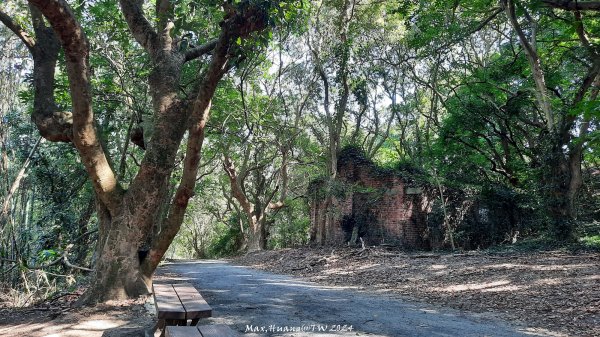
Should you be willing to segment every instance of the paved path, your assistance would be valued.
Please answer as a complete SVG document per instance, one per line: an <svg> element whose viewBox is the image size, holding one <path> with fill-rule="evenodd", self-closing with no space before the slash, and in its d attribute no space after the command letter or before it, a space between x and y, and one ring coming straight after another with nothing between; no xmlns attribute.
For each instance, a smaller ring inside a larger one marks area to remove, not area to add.
<svg viewBox="0 0 600 337"><path fill-rule="evenodd" d="M354 336L391 337L412 336L416 337L463 336L543 336L525 332L504 322L484 318L454 310L436 308L391 298L385 295L360 292L339 287L330 287L300 280L296 278L258 271L220 261L197 261L169 264L160 268L157 274L167 276L175 282L189 282L195 285L213 308L213 317L203 322L228 324L243 337L266 336L311 337Z"/></svg>

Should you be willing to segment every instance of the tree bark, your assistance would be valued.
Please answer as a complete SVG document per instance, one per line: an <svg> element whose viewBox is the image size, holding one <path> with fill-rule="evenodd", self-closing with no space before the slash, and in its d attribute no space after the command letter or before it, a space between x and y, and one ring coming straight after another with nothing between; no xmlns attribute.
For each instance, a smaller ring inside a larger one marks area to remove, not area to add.
<svg viewBox="0 0 600 337"><path fill-rule="evenodd" d="M213 58L210 64L193 105L188 132L189 137L187 145L182 178L170 207L168 216L164 222L164 229L154 237L148 258L143 265L144 271L148 276L153 273L181 226L189 200L194 194L196 178L200 163L200 155L204 140L205 134L204 130L210 116L211 100L219 82L226 72L229 59L228 48L233 37L229 32L223 32L213 52Z"/></svg>
<svg viewBox="0 0 600 337"><path fill-rule="evenodd" d="M232 195L239 203L248 222L249 229L245 238L247 252L264 250L266 247L266 227L265 214L268 207L263 210L256 202L254 203L250 202L242 186L244 182L238 173L231 159L226 154L223 161L223 166L230 181L231 191ZM257 195L261 195L265 192L261 190L257 192Z"/></svg>
<svg viewBox="0 0 600 337"><path fill-rule="evenodd" d="M532 72L532 76L536 86L535 94L539 106L546 118L546 126L549 132L554 132L555 122L554 117L546 86L544 71L543 71L540 59L536 49L536 38L535 29L531 36L531 43L527 38L518 21L513 0L503 0L506 2L505 7L511 25L517 34L521 45L528 59Z"/></svg>
<svg viewBox="0 0 600 337"><path fill-rule="evenodd" d="M264 216L258 219L254 215L250 220L250 230L248 231L247 248L248 252L261 251L267 249L267 244L266 231L265 220Z"/></svg>
<svg viewBox="0 0 600 337"><path fill-rule="evenodd" d="M54 81L55 70L61 45L59 40L51 27L47 27L44 21L42 13L34 6L30 4L30 10L35 38L29 35L22 27L6 14L0 11L0 21L6 25L23 43L28 49L34 61L33 70L33 83L34 93L33 110L31 118L42 136L50 141L59 142L71 142L73 133L71 112L58 112L54 97L55 86Z"/></svg>
<svg viewBox="0 0 600 337"><path fill-rule="evenodd" d="M222 23L222 32L214 48L212 61L204 74L196 97L192 102L180 100L177 96L180 71L186 59L184 55L173 49L170 34L172 27L168 19L170 7L165 2L158 6L158 24L161 34L156 34L147 20L143 17L139 1L121 1L121 7L134 37L147 50L153 61L153 70L149 78L150 90L153 100L155 118L154 135L149 141L147 150L139 171L123 199L123 214L107 219L110 230L100 251L95 281L89 294L108 293L108 298L134 297L148 293L151 289L151 277L180 228L189 200L193 195L204 136L204 129L208 120L212 97L220 80L227 71L231 45L240 37L247 37L252 31L264 29L266 24L258 19L262 13L249 10L242 13L231 13ZM167 182L174 166L175 157L187 127L189 133L182 178L174 197L170 201ZM160 214L161 205L170 203L167 213Z"/></svg>

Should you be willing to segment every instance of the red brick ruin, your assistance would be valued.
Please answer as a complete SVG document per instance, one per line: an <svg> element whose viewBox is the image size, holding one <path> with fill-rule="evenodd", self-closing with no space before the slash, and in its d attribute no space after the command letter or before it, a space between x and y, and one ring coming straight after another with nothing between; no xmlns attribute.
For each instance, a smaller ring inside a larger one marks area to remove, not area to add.
<svg viewBox="0 0 600 337"><path fill-rule="evenodd" d="M427 249L432 247L428 237L427 216L432 206L432 198L428 198L423 188L403 177L401 171L381 169L354 149L340 155L337 178L334 183L329 182L329 189L325 188L326 181L314 182L311 188L312 193L311 208L311 240L318 244L327 244L360 243L360 238L368 245L390 244L412 249Z"/></svg>

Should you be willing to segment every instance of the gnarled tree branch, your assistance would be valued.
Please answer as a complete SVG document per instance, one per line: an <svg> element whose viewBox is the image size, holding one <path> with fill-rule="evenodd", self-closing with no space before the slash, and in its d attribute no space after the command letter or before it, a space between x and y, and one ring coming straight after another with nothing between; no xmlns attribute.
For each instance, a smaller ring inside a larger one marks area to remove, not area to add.
<svg viewBox="0 0 600 337"><path fill-rule="evenodd" d="M228 64L233 55L232 47L238 38L247 38L253 31L261 31L267 27L266 14L259 6L249 6L242 10L229 12L221 23L222 31L214 48L212 60L202 80L196 97L193 103L188 125L188 139L182 177L172 202L162 230L153 240L148 256L143 260L142 271L149 273L154 270L162 258L171 242L179 230L190 198L193 197L200 160L200 154L204 139L204 129L209 118L212 98L219 82L229 69Z"/></svg>
<svg viewBox="0 0 600 337"><path fill-rule="evenodd" d="M214 39L202 45L189 50L185 53L185 61L187 62L196 59L213 50L217 44L218 40Z"/></svg>
<svg viewBox="0 0 600 337"><path fill-rule="evenodd" d="M515 5L513 0L503 0L507 16L513 28L517 34L521 45L524 50L531 67L533 79L536 85L536 96L540 109L543 111L546 118L546 123L548 131L552 132L555 126L553 113L547 91L544 72L541 63L540 59L535 47L536 40L530 42L524 32L516 16Z"/></svg>
<svg viewBox="0 0 600 337"><path fill-rule="evenodd" d="M145 0L120 0L119 2L126 21L132 34L137 42L149 53L153 53L157 43L158 35L150 23L146 18L143 13L142 5Z"/></svg>
<svg viewBox="0 0 600 337"><path fill-rule="evenodd" d="M236 171L234 164L228 156L224 156L223 163L223 167L226 173L230 180L231 192L233 196L239 203L242 207L245 213L251 216L254 211L254 206L248 199L242 189L242 182Z"/></svg>
<svg viewBox="0 0 600 337"><path fill-rule="evenodd" d="M30 10L35 34L35 38L28 35L26 31L5 13L0 12L0 22L2 22L21 39L31 53L34 62L33 73L34 100L33 105L32 120L43 137L50 141L61 142L71 142L72 134L71 112L58 112L54 97L54 78L56 65L60 48L60 44L52 29L45 25L42 14L34 6L30 6Z"/></svg>
<svg viewBox="0 0 600 337"><path fill-rule="evenodd" d="M37 7L47 19L61 42L64 51L73 109L73 142L78 150L98 196L111 213L115 213L121 202L122 190L118 184L114 173L110 167L105 153L100 143L94 124L94 118L92 108L92 92L90 82L89 48L85 33L79 24L69 6L64 0L30 0L29 2Z"/></svg>
<svg viewBox="0 0 600 337"><path fill-rule="evenodd" d="M34 38L33 38L18 24L9 16L5 12L0 11L0 21L16 35L25 45L31 52L36 42Z"/></svg>

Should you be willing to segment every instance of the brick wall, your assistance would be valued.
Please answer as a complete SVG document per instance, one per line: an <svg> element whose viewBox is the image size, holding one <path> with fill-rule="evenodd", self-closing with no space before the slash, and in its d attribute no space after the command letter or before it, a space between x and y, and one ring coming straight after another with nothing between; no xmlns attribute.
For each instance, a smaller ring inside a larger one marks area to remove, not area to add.
<svg viewBox="0 0 600 337"><path fill-rule="evenodd" d="M401 177L393 173L383 174L372 165L348 162L339 168L338 180L346 186L348 191L344 196L325 198L321 200L314 200L311 205L312 239L319 244L331 243L338 244L347 242L351 238L353 228L357 223L361 224L360 235L367 244L374 245L385 243L398 245L408 248L429 248L429 243L426 237L427 222L427 213L430 208L430 203L423 194L406 194L416 189L405 183Z"/></svg>

